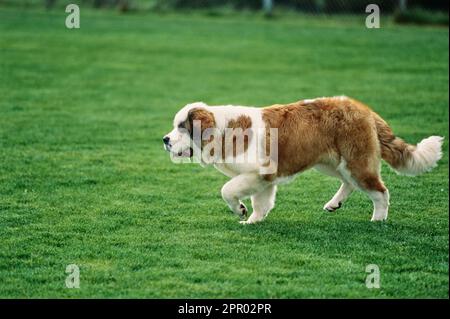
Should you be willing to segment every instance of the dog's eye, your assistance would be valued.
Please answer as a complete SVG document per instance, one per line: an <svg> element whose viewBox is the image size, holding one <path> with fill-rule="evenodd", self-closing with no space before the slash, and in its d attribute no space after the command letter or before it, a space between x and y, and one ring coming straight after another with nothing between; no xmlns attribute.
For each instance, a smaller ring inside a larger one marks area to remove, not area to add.
<svg viewBox="0 0 450 319"><path fill-rule="evenodd" d="M179 129L181 129L185 128L184 123L180 123L178 126Z"/></svg>

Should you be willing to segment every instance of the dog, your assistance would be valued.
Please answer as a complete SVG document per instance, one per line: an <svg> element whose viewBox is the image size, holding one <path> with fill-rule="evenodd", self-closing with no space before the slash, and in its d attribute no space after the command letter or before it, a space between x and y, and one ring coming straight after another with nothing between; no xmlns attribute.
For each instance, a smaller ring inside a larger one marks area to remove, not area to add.
<svg viewBox="0 0 450 319"><path fill-rule="evenodd" d="M373 202L373 212L371 221L384 221L388 218L389 193L380 176L381 159L385 160L397 173L406 175L415 176L428 171L435 167L442 156L443 137L433 136L424 139L415 146L407 143L396 136L386 122L365 104L349 97L340 96L301 100L297 102L283 105L279 104L261 108L238 106L210 106L202 102L198 102L186 105L176 114L173 123L173 130L163 137L163 147L175 158L184 158L195 159L202 165L211 164L231 179L221 189L222 197L232 211L240 217L243 224L251 224L262 221L274 206L278 184L288 181L305 170L313 168L325 174L340 179L342 183L335 195L322 207L329 212L333 212L340 208L344 202L355 189L365 193ZM265 160L235 161L239 157L249 158L250 150L260 147L263 151L257 152ZM245 221L248 210L241 200L250 197L253 211ZM232 134L230 139L225 137L230 130L244 132L242 139ZM231 146L232 151L224 152L223 143ZM256 130L261 131L264 139L256 138ZM262 169L271 165L274 170ZM268 155L268 149L277 151ZM195 139L194 133L203 137ZM243 144L238 151L239 141Z"/></svg>

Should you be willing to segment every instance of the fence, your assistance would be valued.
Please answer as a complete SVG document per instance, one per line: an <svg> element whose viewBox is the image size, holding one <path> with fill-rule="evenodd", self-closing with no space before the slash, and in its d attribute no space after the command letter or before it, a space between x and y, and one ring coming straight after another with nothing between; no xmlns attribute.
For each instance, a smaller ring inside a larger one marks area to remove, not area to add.
<svg viewBox="0 0 450 319"><path fill-rule="evenodd" d="M409 8L414 8L418 7L430 10L448 11L449 7L449 2L440 0L0 0L0 5L11 5L26 7L44 7L51 8L57 6L64 6L70 3L74 3L85 6L90 6L96 8L120 8L123 12L131 9L138 10L145 10L172 9L176 10L195 9L206 9L224 7L231 8L235 10L262 10L269 13L279 8L288 9L311 14L352 14L363 13L366 6L372 3L377 4L383 12L404 11Z"/></svg>

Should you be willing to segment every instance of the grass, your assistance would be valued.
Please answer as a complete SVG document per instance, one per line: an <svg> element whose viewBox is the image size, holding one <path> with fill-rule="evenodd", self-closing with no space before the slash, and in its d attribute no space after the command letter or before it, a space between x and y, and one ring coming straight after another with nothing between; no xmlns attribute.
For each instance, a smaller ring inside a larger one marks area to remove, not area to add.
<svg viewBox="0 0 450 319"><path fill-rule="evenodd" d="M269 21L256 17L242 16L215 18L198 15L122 15L82 10L80 30L69 30L64 28L65 12L0 10L0 297L76 298L80 297L195 298L312 298L408 298L427 297L448 298L448 220L448 29L383 24L381 29L366 30L363 20L342 21L338 19L292 18ZM185 103L200 100L213 105L229 103L258 106L295 101L302 98L347 94L366 102L390 123L396 133L411 143L436 134L445 136L444 157L435 171L416 178L400 177L383 165L383 177L391 193L391 208L388 223L370 223L371 203L362 193L355 193L338 213L328 214L321 209L339 187L338 181L310 170L278 190L277 205L263 224L241 226L220 198L220 188L228 179L215 170L194 165L174 165L162 148L161 137L170 130L173 114ZM80 289L65 289L66 265L78 264L81 275ZM381 272L381 289L366 289L366 265L377 264Z"/></svg>

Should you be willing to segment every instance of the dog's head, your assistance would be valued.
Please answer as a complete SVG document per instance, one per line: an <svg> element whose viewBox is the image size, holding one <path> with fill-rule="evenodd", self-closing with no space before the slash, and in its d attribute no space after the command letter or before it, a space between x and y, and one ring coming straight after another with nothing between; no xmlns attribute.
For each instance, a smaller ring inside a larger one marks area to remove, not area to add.
<svg viewBox="0 0 450 319"><path fill-rule="evenodd" d="M173 130L163 137L164 149L179 157L193 157L193 143L194 123L200 123L200 132L202 135L204 130L215 127L215 119L213 113L208 110L208 106L204 103L200 102L196 102L185 106L176 114L173 123ZM193 122L198 121L200 122Z"/></svg>

